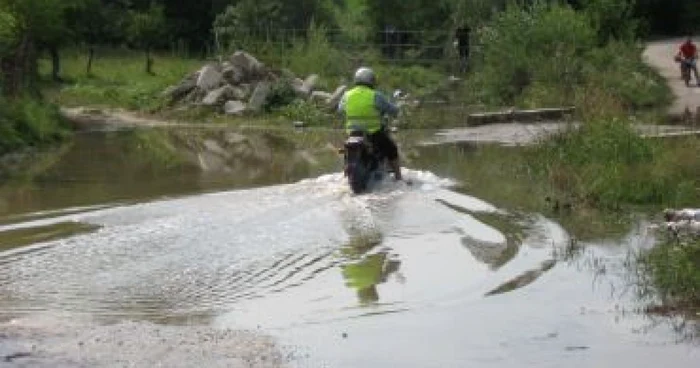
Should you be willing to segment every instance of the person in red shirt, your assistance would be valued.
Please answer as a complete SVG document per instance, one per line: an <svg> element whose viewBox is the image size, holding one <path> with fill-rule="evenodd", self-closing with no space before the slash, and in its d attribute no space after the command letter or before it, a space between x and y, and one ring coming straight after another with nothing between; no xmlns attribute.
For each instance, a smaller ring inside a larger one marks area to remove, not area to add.
<svg viewBox="0 0 700 368"><path fill-rule="evenodd" d="M697 67L698 51L696 46L693 42L691 37L689 36L685 42L680 46L679 51L676 57L677 61L681 62L681 67L688 66L693 72L699 86L700 84L700 78Z"/></svg>

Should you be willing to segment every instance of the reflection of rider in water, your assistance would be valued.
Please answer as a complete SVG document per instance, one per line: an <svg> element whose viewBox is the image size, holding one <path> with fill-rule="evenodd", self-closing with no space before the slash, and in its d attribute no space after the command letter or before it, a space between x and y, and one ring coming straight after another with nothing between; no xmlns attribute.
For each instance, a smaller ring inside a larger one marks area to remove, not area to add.
<svg viewBox="0 0 700 368"><path fill-rule="evenodd" d="M397 272L400 266L400 261L390 259L386 251L368 255L364 254L377 244L369 243L366 244L351 244L343 250L345 254L348 258L355 259L359 258L359 261L347 264L342 267L342 273L346 281L347 286L356 290L360 303L365 304L373 303L379 300L377 285L386 282L389 276Z"/></svg>
<svg viewBox="0 0 700 368"><path fill-rule="evenodd" d="M389 275L397 271L400 265L400 261L394 260L387 260L387 253L378 253L367 256L359 262L346 265L343 268L343 275L347 282L347 286L356 289L358 297L362 304L366 304L376 302L380 299L377 290L377 285L386 282Z"/></svg>

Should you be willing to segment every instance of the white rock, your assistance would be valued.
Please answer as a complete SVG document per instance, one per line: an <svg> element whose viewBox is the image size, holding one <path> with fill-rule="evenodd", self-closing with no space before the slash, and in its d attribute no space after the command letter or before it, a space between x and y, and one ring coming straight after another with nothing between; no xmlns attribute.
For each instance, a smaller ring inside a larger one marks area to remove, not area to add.
<svg viewBox="0 0 700 368"><path fill-rule="evenodd" d="M230 98L235 98L232 87L226 85L208 93L202 101L202 104L208 106L220 105Z"/></svg>
<svg viewBox="0 0 700 368"><path fill-rule="evenodd" d="M251 55L243 51L236 51L231 57L229 61L234 66L239 68L244 74L246 78L250 78L261 74L263 70L264 66L261 62Z"/></svg>
<svg viewBox="0 0 700 368"><path fill-rule="evenodd" d="M246 104L240 101L232 100L227 102L226 102L224 106L224 112L229 115L239 115L243 114L246 110L247 109Z"/></svg>
<svg viewBox="0 0 700 368"><path fill-rule="evenodd" d="M319 76L316 74L311 74L305 79L301 88L302 91L308 95L313 91L317 84L319 80Z"/></svg>
<svg viewBox="0 0 700 368"><path fill-rule="evenodd" d="M331 96L328 102L328 103L331 108L335 108L338 105L344 94L347 90L347 86L343 85L340 85L334 92Z"/></svg>
<svg viewBox="0 0 700 368"><path fill-rule="evenodd" d="M262 81L256 86L248 103L248 108L253 111L258 111L262 108L266 101L268 96L271 91L269 83Z"/></svg>
<svg viewBox="0 0 700 368"><path fill-rule="evenodd" d="M309 91L304 89L304 81L298 78L294 78L291 82L291 85L297 97L305 99L309 97L310 93Z"/></svg>
<svg viewBox="0 0 700 368"><path fill-rule="evenodd" d="M199 76L197 79L196 86L204 91L209 91L218 87L222 84L223 76L216 66L212 65L207 65L200 70Z"/></svg>

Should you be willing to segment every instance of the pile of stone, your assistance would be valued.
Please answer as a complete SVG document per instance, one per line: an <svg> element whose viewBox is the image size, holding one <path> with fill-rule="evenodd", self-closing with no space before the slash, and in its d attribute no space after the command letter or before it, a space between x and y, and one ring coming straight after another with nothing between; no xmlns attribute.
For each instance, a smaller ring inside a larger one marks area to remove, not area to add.
<svg viewBox="0 0 700 368"><path fill-rule="evenodd" d="M280 82L289 83L297 98L328 106L335 109L347 87L339 86L333 93L317 90L319 76L315 74L309 75L302 79L287 70L272 70L251 55L243 51L237 51L227 60L220 62L210 63L185 78L178 84L167 89L164 94L173 105L192 106L209 106L229 115L240 115L249 112L253 113L261 111L273 91L273 86Z"/></svg>

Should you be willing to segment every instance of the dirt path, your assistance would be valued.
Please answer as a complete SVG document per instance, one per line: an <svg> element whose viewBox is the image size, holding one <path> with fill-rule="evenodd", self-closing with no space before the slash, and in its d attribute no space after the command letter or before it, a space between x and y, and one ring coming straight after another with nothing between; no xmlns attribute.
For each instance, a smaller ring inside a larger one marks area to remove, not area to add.
<svg viewBox="0 0 700 368"><path fill-rule="evenodd" d="M96 108L78 107L74 108L62 107L60 112L79 129L84 130L108 130L133 127L153 127L172 126L183 125L177 123L141 117L134 113L119 109L115 109L105 110Z"/></svg>
<svg viewBox="0 0 700 368"><path fill-rule="evenodd" d="M650 65L657 69L662 76L667 80L676 98L669 112L672 116L679 117L697 114L700 103L700 87L694 87L692 83L690 88L686 87L680 77L680 72L678 64L674 62L673 58L676 53L679 46L683 41L683 38L676 38L650 42L643 54L645 61Z"/></svg>

